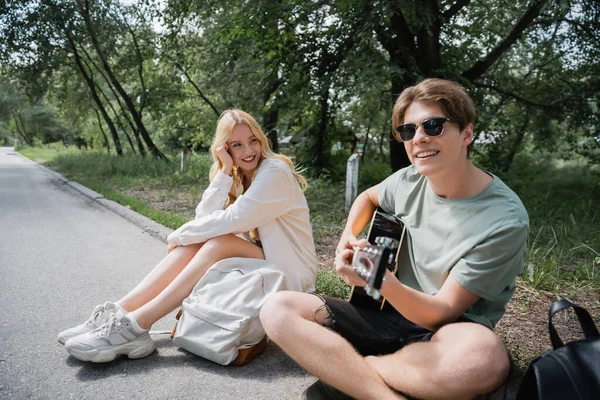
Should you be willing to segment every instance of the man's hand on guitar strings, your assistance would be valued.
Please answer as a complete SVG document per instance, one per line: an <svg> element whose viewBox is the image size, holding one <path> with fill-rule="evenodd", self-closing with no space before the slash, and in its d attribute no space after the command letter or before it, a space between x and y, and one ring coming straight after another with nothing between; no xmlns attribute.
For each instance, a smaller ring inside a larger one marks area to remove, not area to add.
<svg viewBox="0 0 600 400"><path fill-rule="evenodd" d="M352 261L354 254L354 249L344 249L336 255L335 262L335 268L338 273L348 285L356 286L360 286L362 287L366 285L366 283L354 270L352 266ZM362 247L368 243L364 238L361 242L364 241L365 243L361 245L356 247Z"/></svg>

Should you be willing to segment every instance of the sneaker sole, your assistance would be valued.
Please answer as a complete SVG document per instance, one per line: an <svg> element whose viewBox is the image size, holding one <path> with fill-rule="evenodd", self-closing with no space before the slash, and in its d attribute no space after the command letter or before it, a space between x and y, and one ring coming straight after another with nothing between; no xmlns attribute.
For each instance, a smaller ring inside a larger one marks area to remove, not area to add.
<svg viewBox="0 0 600 400"><path fill-rule="evenodd" d="M126 355L131 359L136 359L143 358L151 354L155 351L155 345L151 338L150 341L143 346L136 345L132 346L132 343L128 343L118 346L111 346L111 348L102 350L95 349L89 350L80 350L68 347L66 347L69 354L82 361L87 361L97 363L101 363L113 361L117 356Z"/></svg>

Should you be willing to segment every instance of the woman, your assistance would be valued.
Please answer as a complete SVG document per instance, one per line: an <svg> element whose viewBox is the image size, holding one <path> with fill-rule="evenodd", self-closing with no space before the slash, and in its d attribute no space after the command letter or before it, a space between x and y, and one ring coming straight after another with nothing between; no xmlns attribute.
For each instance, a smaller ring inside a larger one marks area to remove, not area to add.
<svg viewBox="0 0 600 400"><path fill-rule="evenodd" d="M298 291L314 290L317 262L307 204L303 192L307 185L306 180L295 170L290 158L272 152L268 140L255 120L247 113L235 109L224 112L219 119L211 151L214 160L210 174L211 182L196 209L196 218L181 227L168 236L168 255L130 292L115 303L107 302L95 308L90 318L85 323L59 333L58 341L64 344L70 354L83 361L102 362L110 361L120 354L126 354L130 358L142 358L152 353L156 347L148 332L152 324L178 307L211 266L219 261L234 257L262 259L281 270L285 276L282 289Z"/></svg>

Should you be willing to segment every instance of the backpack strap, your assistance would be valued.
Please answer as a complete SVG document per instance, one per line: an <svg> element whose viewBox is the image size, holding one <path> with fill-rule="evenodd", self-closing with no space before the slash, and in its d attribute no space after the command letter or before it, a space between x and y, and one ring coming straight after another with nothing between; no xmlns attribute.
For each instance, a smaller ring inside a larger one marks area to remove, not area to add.
<svg viewBox="0 0 600 400"><path fill-rule="evenodd" d="M549 310L549 329L550 337L553 349L557 349L565 345L560 338L553 325L552 319L555 314L564 309L570 307L574 309L586 338L600 337L599 333L592 318L586 309L576 305L566 299L562 299L554 302Z"/></svg>

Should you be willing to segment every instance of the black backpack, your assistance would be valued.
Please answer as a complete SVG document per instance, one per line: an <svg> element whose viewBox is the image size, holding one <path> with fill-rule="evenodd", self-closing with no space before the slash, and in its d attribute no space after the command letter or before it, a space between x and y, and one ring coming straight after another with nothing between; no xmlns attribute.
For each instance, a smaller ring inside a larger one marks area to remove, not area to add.
<svg viewBox="0 0 600 400"><path fill-rule="evenodd" d="M532 361L527 370L518 391L517 400L532 400L536 399L545 400L563 399L574 400L595 400L600 399L600 335L590 314L583 308L574 304L567 300L558 300L549 308L549 327L550 337L553 349L539 356ZM574 341L564 344L558 335L553 325L552 318L556 313L571 306L575 311L586 339Z"/></svg>

